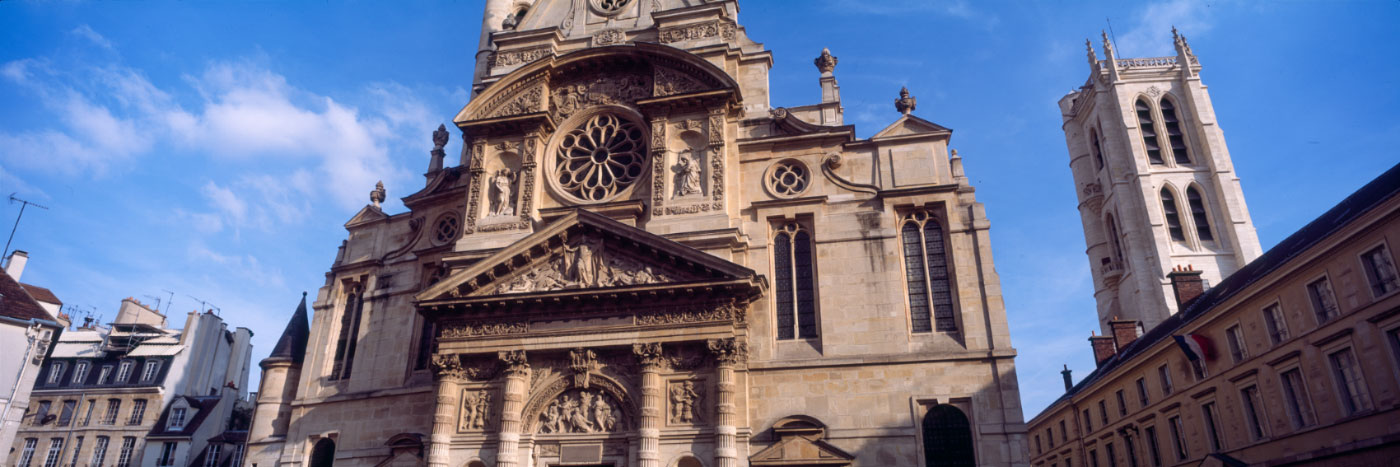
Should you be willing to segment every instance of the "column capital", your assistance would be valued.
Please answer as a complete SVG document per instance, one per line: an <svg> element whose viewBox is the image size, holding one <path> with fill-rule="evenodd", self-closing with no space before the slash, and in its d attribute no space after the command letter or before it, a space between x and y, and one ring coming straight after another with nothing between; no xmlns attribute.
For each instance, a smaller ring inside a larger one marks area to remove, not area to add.
<svg viewBox="0 0 1400 467"><path fill-rule="evenodd" d="M456 354L438 354L433 356L430 365L435 380L440 380L458 381L466 379L466 370L461 361L460 355Z"/></svg>
<svg viewBox="0 0 1400 467"><path fill-rule="evenodd" d="M661 342L652 342L648 343L637 343L633 344L633 352L644 371L657 371L664 367L667 363L662 346Z"/></svg>
<svg viewBox="0 0 1400 467"><path fill-rule="evenodd" d="M725 338L721 339L709 339L707 342L708 349L715 357L718 363L725 365L733 365L745 362L747 359L747 344L735 338Z"/></svg>
<svg viewBox="0 0 1400 467"><path fill-rule="evenodd" d="M505 364L504 370L508 376L516 376L528 374L530 367L524 350L504 350L498 352L498 359Z"/></svg>

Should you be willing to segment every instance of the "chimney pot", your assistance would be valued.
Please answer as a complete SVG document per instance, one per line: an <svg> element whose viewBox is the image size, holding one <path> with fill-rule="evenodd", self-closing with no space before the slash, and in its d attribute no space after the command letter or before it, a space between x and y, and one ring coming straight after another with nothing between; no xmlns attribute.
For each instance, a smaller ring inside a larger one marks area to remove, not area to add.
<svg viewBox="0 0 1400 467"><path fill-rule="evenodd" d="M1120 351L1138 337L1137 332L1138 327L1136 321L1130 320L1122 320L1115 317L1108 322L1110 327L1115 347L1115 352Z"/></svg>
<svg viewBox="0 0 1400 467"><path fill-rule="evenodd" d="M28 255L26 251L20 250L14 250L11 254L6 265L5 270L6 274L17 282L21 280L21 277L27 263Z"/></svg>
<svg viewBox="0 0 1400 467"><path fill-rule="evenodd" d="M1061 373L1063 378L1066 392L1070 391L1073 385L1072 382L1071 370L1067 369L1067 363Z"/></svg>
<svg viewBox="0 0 1400 467"><path fill-rule="evenodd" d="M1177 304L1178 312L1183 311L1187 305L1204 293L1204 283L1201 277L1202 271L1196 270L1188 264L1185 268L1177 266L1167 275L1171 282Z"/></svg>
<svg viewBox="0 0 1400 467"><path fill-rule="evenodd" d="M1101 367L1103 363L1115 355L1116 349L1114 343L1114 338L1109 336L1098 336L1092 335L1089 339L1095 357L1096 365Z"/></svg>

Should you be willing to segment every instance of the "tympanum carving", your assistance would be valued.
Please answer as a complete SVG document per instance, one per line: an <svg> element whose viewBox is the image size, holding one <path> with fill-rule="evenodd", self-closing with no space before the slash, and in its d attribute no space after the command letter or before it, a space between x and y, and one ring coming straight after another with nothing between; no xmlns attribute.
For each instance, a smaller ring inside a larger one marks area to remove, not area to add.
<svg viewBox="0 0 1400 467"><path fill-rule="evenodd" d="M626 430L626 421L619 402L610 395L602 391L593 391L579 389L565 392L549 403L539 417L539 432L544 433L607 433Z"/></svg>
<svg viewBox="0 0 1400 467"><path fill-rule="evenodd" d="M651 96L651 80L649 76L633 73L609 73L595 76L589 79L565 83L556 87L552 93L550 101L551 109L556 121L562 121L577 112L586 108L598 105L630 103Z"/></svg>
<svg viewBox="0 0 1400 467"><path fill-rule="evenodd" d="M493 293L504 294L550 291L579 288L590 288L637 285L676 281L671 275L636 260L605 250L601 239L587 237L574 243L563 246L561 252L535 268L520 274L496 289Z"/></svg>

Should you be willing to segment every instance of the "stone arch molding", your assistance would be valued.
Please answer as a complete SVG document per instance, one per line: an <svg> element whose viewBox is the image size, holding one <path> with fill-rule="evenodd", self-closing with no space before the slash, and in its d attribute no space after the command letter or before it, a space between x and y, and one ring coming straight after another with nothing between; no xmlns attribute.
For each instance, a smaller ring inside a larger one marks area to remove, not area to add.
<svg viewBox="0 0 1400 467"><path fill-rule="evenodd" d="M543 113L550 116L553 122L560 122L577 112L595 105L613 104L635 106L637 102L648 99L718 91L728 92L730 102L741 102L739 86L731 76L713 64L691 53L671 47L647 42L585 49L559 56L546 52L532 62L502 77L464 107L453 120L458 126L464 128L476 122Z"/></svg>
<svg viewBox="0 0 1400 467"><path fill-rule="evenodd" d="M524 433L544 434L605 433L624 433L637 428L640 412L637 403L625 386L610 377L591 371L587 384L580 383L581 379L568 375L559 375L544 384L530 397L523 412ZM582 415L584 422L577 423L567 419L563 407L568 403L583 411L582 397L585 393L591 401ZM611 426L600 426L599 413L594 408L600 403L608 404L608 408L600 413L605 416L610 411L613 418ZM551 419L546 416L552 406L560 408L560 420L556 426L546 426Z"/></svg>

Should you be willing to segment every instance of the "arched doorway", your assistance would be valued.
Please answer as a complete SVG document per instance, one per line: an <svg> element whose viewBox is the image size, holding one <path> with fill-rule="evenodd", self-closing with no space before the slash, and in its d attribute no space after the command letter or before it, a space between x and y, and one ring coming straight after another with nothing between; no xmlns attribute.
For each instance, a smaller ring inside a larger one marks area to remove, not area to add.
<svg viewBox="0 0 1400 467"><path fill-rule="evenodd" d="M959 409L950 405L937 405L930 408L922 422L925 463L926 467L970 467L975 465L975 458L969 421L965 414Z"/></svg>
<svg viewBox="0 0 1400 467"><path fill-rule="evenodd" d="M309 467L330 467L334 465L335 444L330 438L324 438L316 442L313 448L310 459Z"/></svg>

